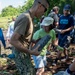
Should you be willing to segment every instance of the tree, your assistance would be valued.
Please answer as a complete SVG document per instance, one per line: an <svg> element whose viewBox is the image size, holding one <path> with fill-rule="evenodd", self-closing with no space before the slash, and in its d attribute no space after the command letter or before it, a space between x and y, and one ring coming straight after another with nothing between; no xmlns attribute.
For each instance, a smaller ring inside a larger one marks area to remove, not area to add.
<svg viewBox="0 0 75 75"><path fill-rule="evenodd" d="M75 0L73 0L72 3L72 11L74 14L75 10Z"/></svg>
<svg viewBox="0 0 75 75"><path fill-rule="evenodd" d="M27 0L27 3L26 1L24 6L23 4L21 11L22 9L22 13L23 12L29 9L32 5L34 1L35 0Z"/></svg>
<svg viewBox="0 0 75 75"><path fill-rule="evenodd" d="M18 14L18 12L17 8L14 8L14 7L10 5L11 6L5 7L2 11L2 15L1 13L2 17L9 16L13 16Z"/></svg>

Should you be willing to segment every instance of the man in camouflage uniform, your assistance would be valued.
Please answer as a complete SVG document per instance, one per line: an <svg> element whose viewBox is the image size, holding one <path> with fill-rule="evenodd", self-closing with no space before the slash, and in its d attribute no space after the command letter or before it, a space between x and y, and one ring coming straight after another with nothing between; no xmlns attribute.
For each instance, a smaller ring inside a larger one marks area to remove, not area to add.
<svg viewBox="0 0 75 75"><path fill-rule="evenodd" d="M30 57L30 54L34 55L38 55L41 53L39 52L38 51L38 46L36 49L32 50L29 49L29 47L33 33L33 21L34 17L39 17L43 15L45 13L49 6L49 2L46 0L34 0L34 3L32 7L27 11L23 13L19 16L18 17L15 22L14 28L14 32L11 38L10 43L14 46L13 50L14 50L15 59L14 57L15 63L20 73L20 75L35 75L34 71L34 67L33 69L32 65Z"/></svg>

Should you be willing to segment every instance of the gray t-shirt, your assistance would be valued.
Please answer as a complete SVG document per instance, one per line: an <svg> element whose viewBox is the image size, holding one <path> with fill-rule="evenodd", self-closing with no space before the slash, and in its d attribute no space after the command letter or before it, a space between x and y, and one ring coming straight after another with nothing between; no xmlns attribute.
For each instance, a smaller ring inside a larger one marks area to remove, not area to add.
<svg viewBox="0 0 75 75"><path fill-rule="evenodd" d="M19 39L20 42L27 48L28 48L30 42L32 37L33 31L33 24L32 19L29 12L28 11L25 13L23 13L16 19L14 27L14 32L16 32L20 34L21 36Z"/></svg>
<svg viewBox="0 0 75 75"><path fill-rule="evenodd" d="M59 19L56 13L55 12L51 12L51 14L50 12L48 16L53 18L56 23L57 21L58 23Z"/></svg>

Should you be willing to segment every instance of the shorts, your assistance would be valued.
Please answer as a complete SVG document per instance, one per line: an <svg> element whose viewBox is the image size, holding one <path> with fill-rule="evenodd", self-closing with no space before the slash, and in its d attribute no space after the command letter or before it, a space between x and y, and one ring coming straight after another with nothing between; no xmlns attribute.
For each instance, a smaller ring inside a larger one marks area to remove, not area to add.
<svg viewBox="0 0 75 75"><path fill-rule="evenodd" d="M42 56L38 55L40 56L34 56L33 54L34 65L35 63L35 68L40 68L45 67L47 63L46 60L46 56Z"/></svg>

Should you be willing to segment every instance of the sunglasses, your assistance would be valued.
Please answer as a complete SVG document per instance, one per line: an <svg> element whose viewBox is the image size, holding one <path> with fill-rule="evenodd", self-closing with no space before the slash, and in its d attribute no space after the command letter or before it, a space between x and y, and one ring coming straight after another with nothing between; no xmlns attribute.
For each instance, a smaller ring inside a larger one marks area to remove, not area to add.
<svg viewBox="0 0 75 75"><path fill-rule="evenodd" d="M37 3L41 4L45 9L44 12L48 11L46 10L48 9L44 6L46 5L44 5L40 2Z"/></svg>

